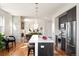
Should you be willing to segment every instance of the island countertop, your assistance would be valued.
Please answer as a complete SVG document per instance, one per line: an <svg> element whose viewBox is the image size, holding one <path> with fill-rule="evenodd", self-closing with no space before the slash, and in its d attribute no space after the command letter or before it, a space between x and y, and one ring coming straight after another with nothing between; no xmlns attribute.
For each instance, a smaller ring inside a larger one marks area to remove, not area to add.
<svg viewBox="0 0 79 59"><path fill-rule="evenodd" d="M42 37L38 35L32 35L32 36L28 43L35 43L35 56L38 56L38 44L41 43L54 43L53 39L48 38L47 40L42 39Z"/></svg>
<svg viewBox="0 0 79 59"><path fill-rule="evenodd" d="M38 36L40 35L33 35L29 41L29 43L33 43L38 42L36 43L43 42L49 42L54 43L53 39L49 38L46 39L48 40L44 40L41 35L41 37Z"/></svg>

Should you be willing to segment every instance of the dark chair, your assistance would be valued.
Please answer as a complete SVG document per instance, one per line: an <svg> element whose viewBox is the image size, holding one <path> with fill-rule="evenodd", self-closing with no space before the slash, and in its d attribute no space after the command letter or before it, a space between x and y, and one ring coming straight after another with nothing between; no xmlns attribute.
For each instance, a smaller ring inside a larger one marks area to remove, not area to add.
<svg viewBox="0 0 79 59"><path fill-rule="evenodd" d="M12 42L12 46L14 42L15 46L16 46L16 38L13 36L9 36L9 42Z"/></svg>
<svg viewBox="0 0 79 59"><path fill-rule="evenodd" d="M16 47L16 40L14 36L6 36L3 40L5 47L8 51L9 53L9 43L12 43L12 48L13 46L13 44L14 42Z"/></svg>
<svg viewBox="0 0 79 59"><path fill-rule="evenodd" d="M27 43L29 41L32 35L26 34Z"/></svg>
<svg viewBox="0 0 79 59"><path fill-rule="evenodd" d="M33 51L32 50L34 57L35 55L35 43L30 43L28 46L28 57L32 49Z"/></svg>

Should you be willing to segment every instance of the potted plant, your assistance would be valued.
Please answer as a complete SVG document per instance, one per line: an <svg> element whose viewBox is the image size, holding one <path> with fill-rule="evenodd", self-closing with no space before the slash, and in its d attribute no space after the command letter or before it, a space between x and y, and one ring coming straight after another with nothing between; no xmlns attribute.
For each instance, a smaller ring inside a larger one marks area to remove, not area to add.
<svg viewBox="0 0 79 59"><path fill-rule="evenodd" d="M0 50L4 49L3 48L3 37L4 39L3 35L4 36L1 32L0 35Z"/></svg>

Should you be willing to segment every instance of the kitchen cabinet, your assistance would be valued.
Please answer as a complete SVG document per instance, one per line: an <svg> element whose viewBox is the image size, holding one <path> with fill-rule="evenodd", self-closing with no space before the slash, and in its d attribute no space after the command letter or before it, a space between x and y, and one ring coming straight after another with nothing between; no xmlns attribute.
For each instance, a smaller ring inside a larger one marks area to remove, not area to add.
<svg viewBox="0 0 79 59"><path fill-rule="evenodd" d="M76 30L77 32L76 28L77 29L76 25L77 27L76 20L76 7L73 7L73 8L65 12L65 14L63 14L63 15L59 17L59 30L62 32L61 37L61 49L65 51L67 55L71 55L69 56L74 55L76 55ZM61 25L61 24L64 24L63 29Z"/></svg>
<svg viewBox="0 0 79 59"><path fill-rule="evenodd" d="M64 13L59 16L59 29L61 29L61 24L68 22L76 21L76 7L73 8ZM66 27L65 26L65 28L66 28Z"/></svg>
<svg viewBox="0 0 79 59"><path fill-rule="evenodd" d="M66 44L66 40L65 42L66 39L65 38L61 38L61 48L64 52L65 50L66 45L65 47Z"/></svg>
<svg viewBox="0 0 79 59"><path fill-rule="evenodd" d="M53 56L54 55L53 48L53 43L38 43L38 56Z"/></svg>
<svg viewBox="0 0 79 59"><path fill-rule="evenodd" d="M67 50L66 54L70 56L76 56L76 48L75 50L76 47L72 45L68 44L67 45Z"/></svg>
<svg viewBox="0 0 79 59"><path fill-rule="evenodd" d="M68 11L67 12L67 18L68 22L75 21L76 21L76 7L73 8Z"/></svg>
<svg viewBox="0 0 79 59"><path fill-rule="evenodd" d="M61 29L61 24L62 24L66 22L67 22L67 13L66 13L61 17L59 17L59 29ZM65 24L64 25L64 29L66 29L66 28Z"/></svg>

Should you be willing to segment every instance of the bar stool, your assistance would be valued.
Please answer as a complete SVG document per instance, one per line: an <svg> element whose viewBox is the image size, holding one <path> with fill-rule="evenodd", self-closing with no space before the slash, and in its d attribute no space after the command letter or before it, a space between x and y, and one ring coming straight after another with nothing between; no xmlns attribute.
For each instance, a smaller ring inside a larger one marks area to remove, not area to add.
<svg viewBox="0 0 79 59"><path fill-rule="evenodd" d="M30 53L31 51L32 53L35 57L35 43L30 43L28 46L28 57Z"/></svg>

